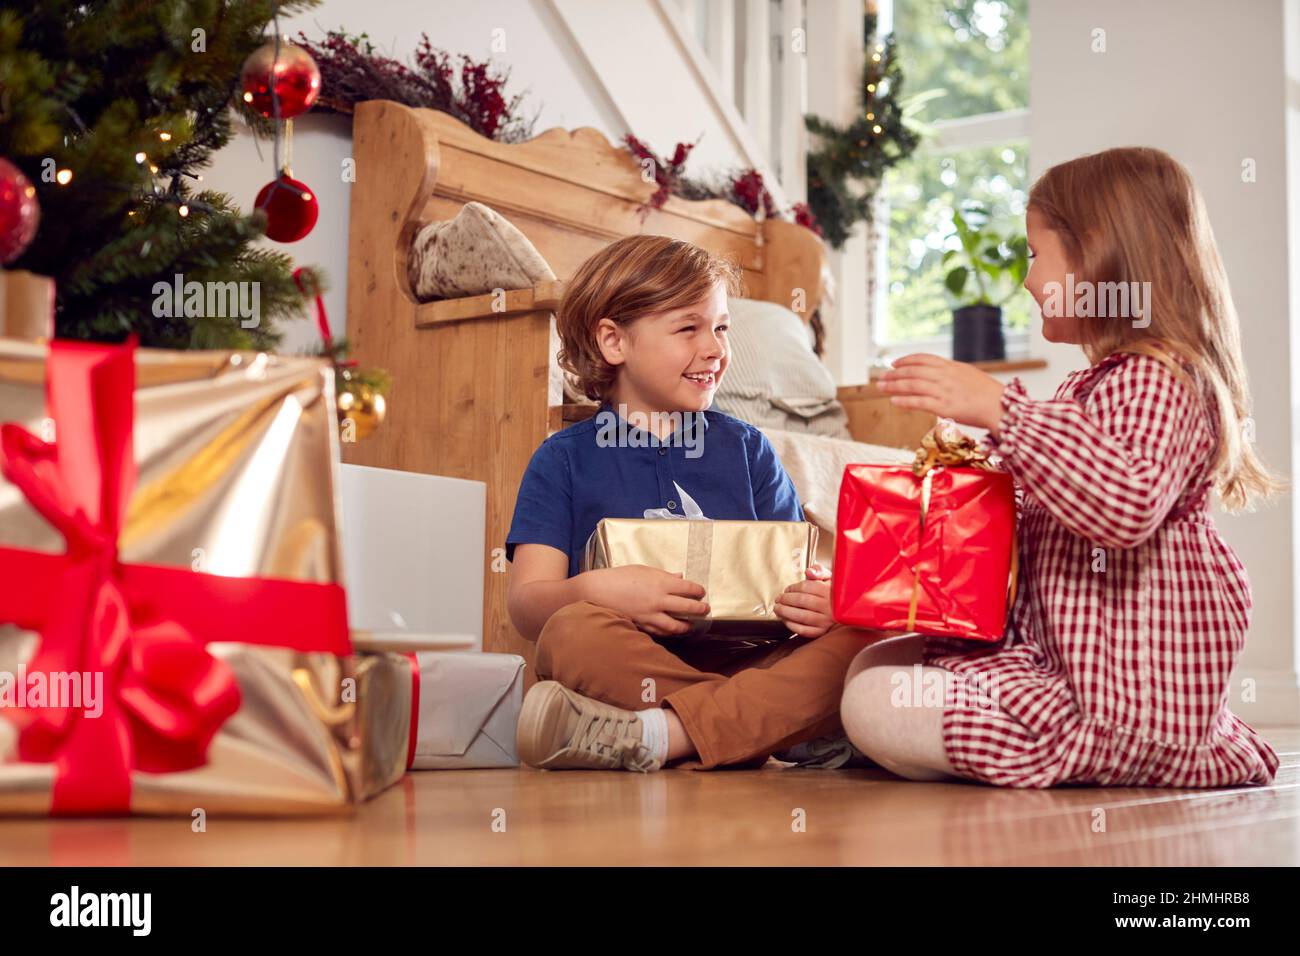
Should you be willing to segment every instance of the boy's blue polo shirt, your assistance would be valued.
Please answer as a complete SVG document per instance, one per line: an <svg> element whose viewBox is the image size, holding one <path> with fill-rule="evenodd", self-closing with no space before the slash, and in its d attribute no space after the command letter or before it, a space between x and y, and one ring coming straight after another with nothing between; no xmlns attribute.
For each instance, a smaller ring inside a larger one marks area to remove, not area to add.
<svg viewBox="0 0 1300 956"><path fill-rule="evenodd" d="M516 544L539 543L556 548L569 554L569 576L577 575L586 541L602 517L641 518L646 509L682 510L674 482L693 498L707 519L805 521L795 488L765 436L754 426L719 412L683 413L681 426L661 442L651 433L631 425L605 402L593 417L549 436L535 452L523 477L506 546L506 558L512 561Z"/></svg>

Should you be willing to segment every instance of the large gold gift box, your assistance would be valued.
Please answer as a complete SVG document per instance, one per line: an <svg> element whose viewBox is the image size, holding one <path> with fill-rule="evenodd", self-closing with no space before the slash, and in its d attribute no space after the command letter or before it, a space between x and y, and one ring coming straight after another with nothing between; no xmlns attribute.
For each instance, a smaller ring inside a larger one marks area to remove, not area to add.
<svg viewBox="0 0 1300 956"><path fill-rule="evenodd" d="M693 630L683 638L732 640L789 638L790 632L774 612L775 603L788 586L806 580L806 569L816 556L817 526L804 522L689 519L635 519L607 518L600 521L585 546L582 571L639 564L684 574L686 579L703 585L711 614L702 618L686 618Z"/></svg>
<svg viewBox="0 0 1300 956"><path fill-rule="evenodd" d="M119 565L158 565L232 578L260 578L327 584L341 581L335 477L338 445L332 369L323 360L230 352L181 352L141 349L135 351L134 452L137 475L118 537ZM346 655L233 642L207 643L206 650L229 667L238 683L239 705L208 743L205 763L192 769L129 773L129 813L156 815L228 814L291 815L345 811L397 781L406 769L411 697L410 662L396 654ZM14 422L37 436L50 432L44 391L48 350L41 345L0 338L0 422ZM21 715L0 707L0 815L45 815L52 811L57 762L23 762L18 759ZM0 547L62 555L66 541L12 483L0 475ZM0 672L21 676L42 638L38 632L0 623Z"/></svg>

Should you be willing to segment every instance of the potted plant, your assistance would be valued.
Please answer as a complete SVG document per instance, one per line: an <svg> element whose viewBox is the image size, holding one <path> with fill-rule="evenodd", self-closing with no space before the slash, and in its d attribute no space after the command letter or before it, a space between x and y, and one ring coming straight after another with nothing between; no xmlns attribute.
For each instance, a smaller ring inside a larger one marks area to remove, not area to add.
<svg viewBox="0 0 1300 956"><path fill-rule="evenodd" d="M1025 235L1000 233L992 226L987 208L980 204L967 204L964 211L954 209L953 220L960 248L947 250L941 260L945 266L952 264L945 277L945 284L955 303L953 314L953 359L966 362L1002 360L1006 358L1002 305L1018 291L1028 271L1028 250Z"/></svg>

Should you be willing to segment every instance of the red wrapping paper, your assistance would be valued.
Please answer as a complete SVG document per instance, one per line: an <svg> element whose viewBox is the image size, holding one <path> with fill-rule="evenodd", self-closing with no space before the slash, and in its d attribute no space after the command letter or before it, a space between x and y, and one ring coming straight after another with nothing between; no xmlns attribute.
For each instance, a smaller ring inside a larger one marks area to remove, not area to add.
<svg viewBox="0 0 1300 956"><path fill-rule="evenodd" d="M1013 480L1008 473L968 467L933 468L928 511L921 533L922 479L908 466L857 464L845 469L840 491L832 585L832 615L837 622L855 626L993 642L1003 639L1008 609L1008 584L1012 572L1016 513ZM908 623L915 583L919 583L914 621Z"/></svg>

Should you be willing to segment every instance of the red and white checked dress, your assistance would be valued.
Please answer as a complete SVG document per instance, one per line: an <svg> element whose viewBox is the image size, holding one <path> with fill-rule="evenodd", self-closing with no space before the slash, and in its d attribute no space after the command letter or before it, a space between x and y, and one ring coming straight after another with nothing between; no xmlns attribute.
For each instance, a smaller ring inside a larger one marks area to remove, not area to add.
<svg viewBox="0 0 1300 956"><path fill-rule="evenodd" d="M1214 527L1209 511L1209 471L1217 433L1211 396L1201 402L1158 359L1119 352L1069 376L1052 401L1032 401L1017 378L1003 390L1001 435L987 444L1015 479L1019 510L1020 581L1012 616L1015 631L999 644L973 650L969 641L927 638L924 662L949 670L943 726L946 754L961 775L1003 786L1039 788L1062 784L1199 787L1270 783L1278 768L1278 756L1260 735L1228 709L1230 672L1245 642L1253 603L1245 568Z"/></svg>

